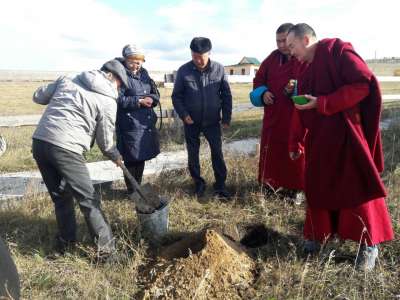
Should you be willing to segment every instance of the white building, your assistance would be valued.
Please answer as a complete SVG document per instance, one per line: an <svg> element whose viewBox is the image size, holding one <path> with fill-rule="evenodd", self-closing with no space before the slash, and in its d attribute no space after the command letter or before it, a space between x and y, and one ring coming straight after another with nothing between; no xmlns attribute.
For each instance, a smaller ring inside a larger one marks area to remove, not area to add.
<svg viewBox="0 0 400 300"><path fill-rule="evenodd" d="M226 76L227 75L241 75L254 76L258 70L260 65L260 63L257 58L251 57L243 57L238 64L226 66L224 67Z"/></svg>

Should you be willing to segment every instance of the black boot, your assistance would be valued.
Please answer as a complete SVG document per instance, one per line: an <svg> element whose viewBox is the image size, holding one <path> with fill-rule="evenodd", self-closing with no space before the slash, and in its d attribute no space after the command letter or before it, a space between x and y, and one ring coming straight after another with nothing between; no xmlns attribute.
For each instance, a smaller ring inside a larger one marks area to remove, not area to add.
<svg viewBox="0 0 400 300"><path fill-rule="evenodd" d="M200 198L201 197L203 197L205 193L206 187L206 185L204 181L199 181L195 183L195 195Z"/></svg>

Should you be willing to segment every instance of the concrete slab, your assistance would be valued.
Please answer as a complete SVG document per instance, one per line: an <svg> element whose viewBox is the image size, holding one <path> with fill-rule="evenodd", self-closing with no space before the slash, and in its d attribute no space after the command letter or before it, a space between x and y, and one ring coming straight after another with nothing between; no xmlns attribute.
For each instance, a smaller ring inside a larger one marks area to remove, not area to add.
<svg viewBox="0 0 400 300"><path fill-rule="evenodd" d="M251 155L256 153L257 145L259 143L259 139L253 138L250 139L242 140L232 142L224 145L224 149L226 152L230 152L235 154L244 155Z"/></svg>
<svg viewBox="0 0 400 300"><path fill-rule="evenodd" d="M39 171L29 171L25 172L20 172L0 174L0 200L4 200L8 199L17 198L38 193L46 192L47 190L43 182ZM144 175L157 175L164 171L186 168L187 164L187 153L185 149L181 151L165 152L160 154L155 158L147 162L144 171ZM122 180L123 178L122 170L118 168L110 161L101 161L87 164L93 184L97 184ZM248 139L246 140L236 141L229 143L223 145L224 152L231 152L237 154L247 155L255 153L258 139ZM207 147L201 150L201 155L207 155L207 160L209 157L209 149Z"/></svg>
<svg viewBox="0 0 400 300"><path fill-rule="evenodd" d="M0 127L10 127L29 126L36 126L38 123L42 115L19 115L17 116L2 116L0 119Z"/></svg>

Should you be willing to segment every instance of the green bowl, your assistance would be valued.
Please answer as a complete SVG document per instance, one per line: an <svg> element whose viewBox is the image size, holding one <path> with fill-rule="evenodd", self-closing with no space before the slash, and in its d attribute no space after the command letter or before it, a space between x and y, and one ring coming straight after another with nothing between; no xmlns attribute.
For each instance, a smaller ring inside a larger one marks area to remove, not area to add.
<svg viewBox="0 0 400 300"><path fill-rule="evenodd" d="M291 97L294 103L296 104L303 105L308 103L310 101L303 95L299 95L297 96L293 96Z"/></svg>

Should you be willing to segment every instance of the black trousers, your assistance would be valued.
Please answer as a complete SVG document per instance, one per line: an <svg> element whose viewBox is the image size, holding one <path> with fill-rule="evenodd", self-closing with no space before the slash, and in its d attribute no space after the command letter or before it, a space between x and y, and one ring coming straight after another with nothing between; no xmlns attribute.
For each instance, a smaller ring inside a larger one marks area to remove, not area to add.
<svg viewBox="0 0 400 300"><path fill-rule="evenodd" d="M215 178L214 189L224 189L227 175L227 171L222 151L222 137L220 123L213 126L203 127L195 124L189 125L184 124L185 137L188 154L188 166L191 175L196 184L204 180L201 176L199 157L200 139L200 134L203 133L210 146L212 165Z"/></svg>
<svg viewBox="0 0 400 300"><path fill-rule="evenodd" d="M140 183L141 185L145 165L145 161L124 161L124 164L133 177L135 178L139 185ZM126 176L124 174L124 178L127 188L127 190L129 194L134 192L135 190L134 188Z"/></svg>
<svg viewBox="0 0 400 300"><path fill-rule="evenodd" d="M45 184L55 205L55 213L60 237L67 242L71 242L76 241L76 223L74 205L74 198L76 199L87 224L90 233L93 239L97 241L99 251L106 252L111 252L115 250L115 243L110 226L107 222L100 205L100 201L95 195L95 191L87 168L83 156L41 140L33 139L32 150L33 156L36 161Z"/></svg>

